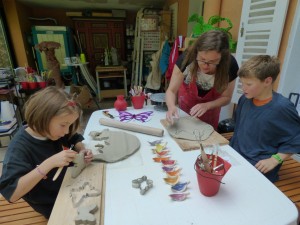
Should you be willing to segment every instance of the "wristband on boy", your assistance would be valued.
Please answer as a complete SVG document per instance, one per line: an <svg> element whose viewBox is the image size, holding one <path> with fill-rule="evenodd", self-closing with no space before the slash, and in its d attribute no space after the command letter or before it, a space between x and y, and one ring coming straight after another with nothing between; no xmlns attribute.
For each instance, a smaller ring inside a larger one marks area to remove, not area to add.
<svg viewBox="0 0 300 225"><path fill-rule="evenodd" d="M277 154L275 154L271 156L277 160L279 164L283 163L283 161L279 155Z"/></svg>

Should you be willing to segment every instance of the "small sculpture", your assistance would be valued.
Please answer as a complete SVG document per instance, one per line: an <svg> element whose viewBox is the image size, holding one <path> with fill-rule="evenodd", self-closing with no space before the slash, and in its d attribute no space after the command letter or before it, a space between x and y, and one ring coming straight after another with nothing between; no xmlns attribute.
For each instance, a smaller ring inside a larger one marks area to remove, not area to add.
<svg viewBox="0 0 300 225"><path fill-rule="evenodd" d="M175 169L175 165L171 166L163 166L162 168L164 172L169 172L174 170Z"/></svg>
<svg viewBox="0 0 300 225"><path fill-rule="evenodd" d="M168 174L167 175L171 177L176 176L180 174L181 168L176 168L178 169L174 169L170 171L164 171Z"/></svg>
<svg viewBox="0 0 300 225"><path fill-rule="evenodd" d="M169 159L165 160L161 160L162 164L165 166L174 166L176 164L176 160L172 160Z"/></svg>
<svg viewBox="0 0 300 225"><path fill-rule="evenodd" d="M50 71L52 71L52 74L51 74L54 80L57 87L64 88L64 84L61 78L60 68L60 64L55 55L55 49L57 49L61 47L61 44L57 42L48 41L44 41L40 43L36 45L35 44L35 48L39 50L40 52L44 52L46 56L47 68Z"/></svg>
<svg viewBox="0 0 300 225"><path fill-rule="evenodd" d="M186 199L189 194L190 193L176 193L168 195L173 199L171 200L178 201L182 201Z"/></svg>
<svg viewBox="0 0 300 225"><path fill-rule="evenodd" d="M172 186L171 189L173 192L177 193L181 193L185 191L186 190L189 183L190 182L186 182L182 183L177 183L177 184Z"/></svg>
<svg viewBox="0 0 300 225"><path fill-rule="evenodd" d="M94 204L87 206L83 207L79 207L77 213L78 211L78 215L75 219L75 225L95 225L96 223L96 219L94 215L93 214L98 210L98 206L95 204Z"/></svg>
<svg viewBox="0 0 300 225"><path fill-rule="evenodd" d="M72 169L72 175L71 173L72 178L76 178L82 171L86 166L86 164L84 158L84 153L80 152L80 153L76 155L75 159L73 161L74 165Z"/></svg>
<svg viewBox="0 0 300 225"><path fill-rule="evenodd" d="M155 146L162 143L163 140L161 139L153 141L152 142L148 141L148 142L151 146Z"/></svg>
<svg viewBox="0 0 300 225"><path fill-rule="evenodd" d="M158 152L157 150L156 153L159 158L160 157L167 156L169 152L169 150L165 150Z"/></svg>
<svg viewBox="0 0 300 225"><path fill-rule="evenodd" d="M164 180L167 184L172 185L172 186L177 184L179 181L180 177L178 174L177 176L164 178Z"/></svg>
<svg viewBox="0 0 300 225"><path fill-rule="evenodd" d="M165 161L171 158L169 157L155 157L153 158L154 162L162 162L164 159Z"/></svg>

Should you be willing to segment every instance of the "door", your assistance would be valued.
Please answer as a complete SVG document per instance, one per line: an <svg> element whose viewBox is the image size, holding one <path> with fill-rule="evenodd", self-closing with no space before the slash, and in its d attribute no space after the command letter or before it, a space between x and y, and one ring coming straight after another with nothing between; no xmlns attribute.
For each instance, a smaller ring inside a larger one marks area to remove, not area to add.
<svg viewBox="0 0 300 225"><path fill-rule="evenodd" d="M75 20L75 28L78 33L80 40L82 51L86 54L86 58L89 63L88 67L89 67L91 74L95 74L95 68L99 65L103 65L103 61L105 49L113 47L117 49L120 59L125 60L125 26L123 20Z"/></svg>
<svg viewBox="0 0 300 225"><path fill-rule="evenodd" d="M277 55L279 47L288 6L290 0L244 0L240 25L240 31L238 41L236 56L237 61L240 66L245 61L251 57L260 54ZM237 103L239 98L243 93L239 79L237 79L232 99L232 103Z"/></svg>

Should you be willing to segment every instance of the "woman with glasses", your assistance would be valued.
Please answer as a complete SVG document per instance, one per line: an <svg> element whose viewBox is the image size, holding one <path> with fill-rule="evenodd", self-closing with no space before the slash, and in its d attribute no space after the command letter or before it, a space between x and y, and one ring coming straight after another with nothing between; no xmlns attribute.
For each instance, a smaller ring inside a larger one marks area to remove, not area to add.
<svg viewBox="0 0 300 225"><path fill-rule="evenodd" d="M221 107L230 103L235 84L235 80L237 76L238 65L234 57L230 54L229 45L229 39L226 32L214 30L202 34L186 52L179 57L174 67L170 83L166 93L166 103L168 107L168 111L166 115L166 119L173 124L173 119L179 117L176 104L177 99L179 108L192 116L200 119L217 129Z"/></svg>

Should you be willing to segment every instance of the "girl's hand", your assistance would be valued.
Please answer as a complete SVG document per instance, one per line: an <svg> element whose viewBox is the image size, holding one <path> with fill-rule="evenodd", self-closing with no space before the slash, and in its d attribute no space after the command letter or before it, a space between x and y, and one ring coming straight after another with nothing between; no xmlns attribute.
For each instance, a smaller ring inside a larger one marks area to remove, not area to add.
<svg viewBox="0 0 300 225"><path fill-rule="evenodd" d="M93 158L93 154L91 150L89 149L83 149L79 152L83 152L84 154L85 163L89 164L89 162L90 164Z"/></svg>
<svg viewBox="0 0 300 225"><path fill-rule="evenodd" d="M262 160L259 161L255 166L258 170L264 174L270 171L275 168L278 164L278 161L272 157L270 157L270 158Z"/></svg>
<svg viewBox="0 0 300 225"><path fill-rule="evenodd" d="M70 150L62 150L62 151L54 155L47 160L51 161L51 165L53 165L53 169L55 167L59 167L68 166L74 159L77 153L76 151Z"/></svg>
<svg viewBox="0 0 300 225"><path fill-rule="evenodd" d="M208 102L206 103L200 103L192 107L190 111L190 115L194 117L199 117L206 113L209 109L209 104Z"/></svg>

